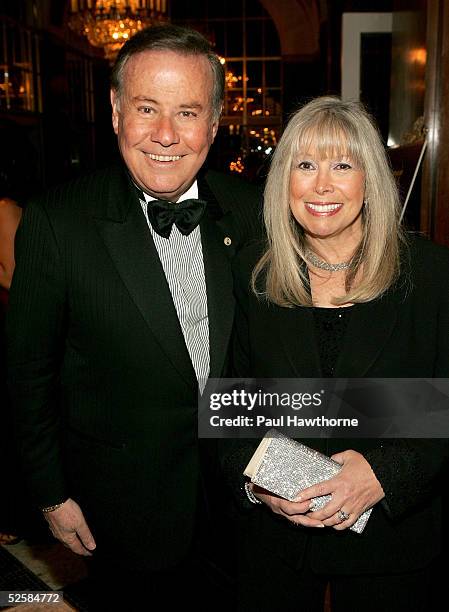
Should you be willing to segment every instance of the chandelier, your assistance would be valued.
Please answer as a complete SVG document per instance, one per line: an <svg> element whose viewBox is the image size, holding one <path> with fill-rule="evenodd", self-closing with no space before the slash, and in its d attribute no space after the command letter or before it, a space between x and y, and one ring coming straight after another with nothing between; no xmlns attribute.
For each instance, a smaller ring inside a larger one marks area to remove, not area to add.
<svg viewBox="0 0 449 612"><path fill-rule="evenodd" d="M163 23L167 21L167 0L71 0L71 4L68 24L73 31L86 36L90 44L104 49L105 57L112 62L123 44L137 32L146 27Z"/></svg>

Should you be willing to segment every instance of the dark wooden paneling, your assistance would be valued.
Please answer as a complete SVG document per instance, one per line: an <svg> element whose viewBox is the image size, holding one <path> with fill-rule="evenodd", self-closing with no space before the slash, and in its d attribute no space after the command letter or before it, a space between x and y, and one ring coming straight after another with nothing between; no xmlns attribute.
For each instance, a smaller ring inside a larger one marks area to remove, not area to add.
<svg viewBox="0 0 449 612"><path fill-rule="evenodd" d="M405 11L394 11L393 16L391 83L390 116L389 136L390 144L405 144L407 133L411 133L415 122L424 112L426 48L426 11L423 7Z"/></svg>
<svg viewBox="0 0 449 612"><path fill-rule="evenodd" d="M437 140L437 153L435 161L435 166L437 185L437 189L432 229L432 236L436 241L449 246L449 106L448 102L449 98L449 4L444 0L440 0L439 41L440 41L439 66L438 76L439 82L438 111L440 115L440 127Z"/></svg>
<svg viewBox="0 0 449 612"><path fill-rule="evenodd" d="M428 152L425 159L422 190L421 229L434 240L449 247L449 106L447 102L449 94L449 4L444 0L428 0L428 7L426 87L425 111L425 120L428 131Z"/></svg>

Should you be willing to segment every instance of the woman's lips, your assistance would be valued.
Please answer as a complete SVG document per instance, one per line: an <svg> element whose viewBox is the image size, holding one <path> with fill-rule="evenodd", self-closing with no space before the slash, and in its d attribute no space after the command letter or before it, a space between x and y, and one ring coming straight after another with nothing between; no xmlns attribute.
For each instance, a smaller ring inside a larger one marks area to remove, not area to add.
<svg viewBox="0 0 449 612"><path fill-rule="evenodd" d="M305 206L308 212L315 216L324 217L332 216L338 213L344 204L335 202L329 203L309 202L305 202Z"/></svg>

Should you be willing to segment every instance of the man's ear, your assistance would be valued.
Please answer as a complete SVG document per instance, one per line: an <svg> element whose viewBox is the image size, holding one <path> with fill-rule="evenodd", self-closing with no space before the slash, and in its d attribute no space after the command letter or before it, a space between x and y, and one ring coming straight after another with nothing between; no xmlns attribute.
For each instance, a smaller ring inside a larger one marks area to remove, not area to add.
<svg viewBox="0 0 449 612"><path fill-rule="evenodd" d="M219 121L214 121L211 126L211 130L210 132L211 136L210 141L210 145L213 143L217 133L218 129Z"/></svg>
<svg viewBox="0 0 449 612"><path fill-rule="evenodd" d="M110 93L110 97L112 108L112 123L115 134L118 135L119 123L119 96L117 91L111 88Z"/></svg>
<svg viewBox="0 0 449 612"><path fill-rule="evenodd" d="M213 142L215 138L218 131L220 121L222 113L223 108L223 104L222 104L220 112L218 116L215 115L214 120L212 124L211 130L212 136L212 142Z"/></svg>

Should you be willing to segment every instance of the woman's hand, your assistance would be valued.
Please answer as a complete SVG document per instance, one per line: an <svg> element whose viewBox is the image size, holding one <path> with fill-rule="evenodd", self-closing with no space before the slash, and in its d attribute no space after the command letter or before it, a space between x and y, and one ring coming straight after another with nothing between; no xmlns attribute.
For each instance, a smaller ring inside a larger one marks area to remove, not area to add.
<svg viewBox="0 0 449 612"><path fill-rule="evenodd" d="M309 511L310 501L302 502L291 502L270 493L264 489L252 484L250 486L254 495L259 499L275 513L284 517L296 526L313 527L325 527L322 521L316 519Z"/></svg>
<svg viewBox="0 0 449 612"><path fill-rule="evenodd" d="M350 450L332 455L332 458L343 466L341 470L335 477L312 486L299 493L297 500L301 505L310 504L312 498L329 494L333 496L323 509L308 513L307 517L312 516L318 521L337 530L343 530L352 526L363 512L373 506L385 497L382 487L365 458L358 452Z"/></svg>

